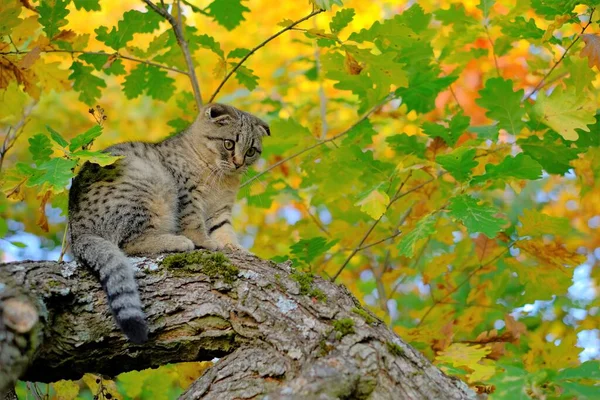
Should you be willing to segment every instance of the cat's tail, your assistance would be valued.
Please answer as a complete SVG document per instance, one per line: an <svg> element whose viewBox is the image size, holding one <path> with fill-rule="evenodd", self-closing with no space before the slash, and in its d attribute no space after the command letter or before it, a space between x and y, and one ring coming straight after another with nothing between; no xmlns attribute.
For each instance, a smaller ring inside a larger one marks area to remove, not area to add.
<svg viewBox="0 0 600 400"><path fill-rule="evenodd" d="M117 245L101 237L90 234L85 234L74 237L71 243L73 252L77 259L97 273L108 298L108 302L118 325L132 343L142 343L148 340L148 328L134 275L134 270L124 253L119 249Z"/></svg>

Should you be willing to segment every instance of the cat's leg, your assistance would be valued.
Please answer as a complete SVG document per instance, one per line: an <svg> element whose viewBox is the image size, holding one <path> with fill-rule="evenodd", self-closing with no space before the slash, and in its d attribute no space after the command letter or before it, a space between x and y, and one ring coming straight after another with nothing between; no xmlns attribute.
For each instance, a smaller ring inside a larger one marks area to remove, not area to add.
<svg viewBox="0 0 600 400"><path fill-rule="evenodd" d="M213 240L222 248L247 252L239 243L235 232L231 223L232 217L231 213L232 207L229 203L227 204L216 208L216 210L206 217L206 222L207 230L210 237ZM229 200L233 203L233 198Z"/></svg>
<svg viewBox="0 0 600 400"><path fill-rule="evenodd" d="M203 194L197 192L185 192L180 194L179 199L179 222L181 233L192 241L195 246L212 250L217 250L223 247L211 239L207 231L205 223L205 205L203 201Z"/></svg>
<svg viewBox="0 0 600 400"><path fill-rule="evenodd" d="M145 232L145 233L124 245L123 248L124 252L129 255L147 255L158 254L168 252L183 252L195 249L194 243L188 238L182 235L166 234L162 234L154 232Z"/></svg>

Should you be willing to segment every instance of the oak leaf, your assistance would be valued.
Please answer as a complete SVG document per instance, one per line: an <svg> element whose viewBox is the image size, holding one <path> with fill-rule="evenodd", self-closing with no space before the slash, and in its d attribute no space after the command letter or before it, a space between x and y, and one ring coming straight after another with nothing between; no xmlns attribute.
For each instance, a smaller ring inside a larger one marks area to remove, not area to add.
<svg viewBox="0 0 600 400"><path fill-rule="evenodd" d="M580 55L581 58L588 57L588 64L591 69L594 65L600 70L600 36L593 34L582 34L581 37L585 44L585 47L581 50Z"/></svg>

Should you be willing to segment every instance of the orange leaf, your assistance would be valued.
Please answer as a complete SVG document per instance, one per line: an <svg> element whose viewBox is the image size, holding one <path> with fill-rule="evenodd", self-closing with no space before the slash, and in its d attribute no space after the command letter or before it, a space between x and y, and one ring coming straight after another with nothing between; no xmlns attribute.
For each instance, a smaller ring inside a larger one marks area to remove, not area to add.
<svg viewBox="0 0 600 400"><path fill-rule="evenodd" d="M483 234L479 234L479 236L473 241L475 245L475 251L480 262L481 262L485 259L491 258L491 254L493 254L494 250L498 248L498 246L495 239L491 239L487 237L487 236Z"/></svg>
<svg viewBox="0 0 600 400"><path fill-rule="evenodd" d="M36 46L24 56L21 60L19 64L19 67L23 69L27 69L31 67L36 60L40 57L41 50L40 48Z"/></svg>
<svg viewBox="0 0 600 400"><path fill-rule="evenodd" d="M51 196L52 192L50 191L46 191L46 192L41 198L41 200L39 208L39 214L37 222L37 224L43 231L48 232L49 230L48 221L47 217L45 213L45 207L47 203ZM40 199L40 197L37 198Z"/></svg>
<svg viewBox="0 0 600 400"><path fill-rule="evenodd" d="M591 69L594 65L600 69L600 37L594 34L584 34L580 36L585 43L585 47L581 51L580 56L581 58L588 57L588 64Z"/></svg>
<svg viewBox="0 0 600 400"><path fill-rule="evenodd" d="M345 64L345 68L347 72L351 75L359 75L363 68L357 61L350 53L346 52Z"/></svg>

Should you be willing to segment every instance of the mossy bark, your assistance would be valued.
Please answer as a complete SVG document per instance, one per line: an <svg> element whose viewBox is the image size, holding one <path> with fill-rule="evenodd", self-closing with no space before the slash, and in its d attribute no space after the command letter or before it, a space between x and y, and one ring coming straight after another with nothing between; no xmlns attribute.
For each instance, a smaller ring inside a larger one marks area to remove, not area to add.
<svg viewBox="0 0 600 400"><path fill-rule="evenodd" d="M127 342L116 326L106 304L106 298L97 281L89 272L73 263L31 262L5 264L0 266L0 317L11 314L9 298L18 298L36 312L36 320L29 326L23 322L16 331L14 317L8 324L0 322L0 394L14 378L47 382L62 379L76 379L88 371L112 376L121 372L183 361L221 359L182 395L183 399L215 399L248 398L268 394L270 399L298 398L407 399L467 399L476 396L461 382L447 377L365 310L345 288L312 276L308 285L287 264L274 264L249 255L229 254L225 257L199 253L158 259L131 259L138 269L137 279L150 326L150 341L138 346ZM31 360L26 370L22 360Z"/></svg>

